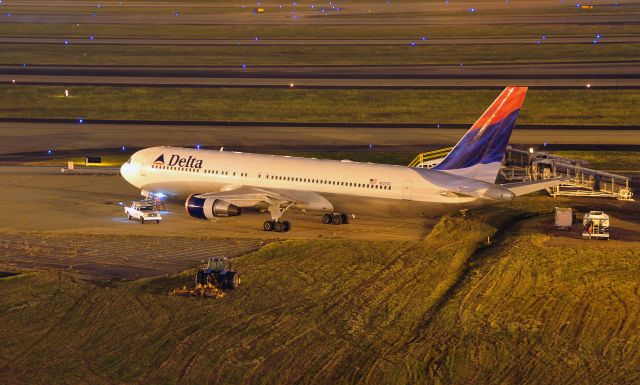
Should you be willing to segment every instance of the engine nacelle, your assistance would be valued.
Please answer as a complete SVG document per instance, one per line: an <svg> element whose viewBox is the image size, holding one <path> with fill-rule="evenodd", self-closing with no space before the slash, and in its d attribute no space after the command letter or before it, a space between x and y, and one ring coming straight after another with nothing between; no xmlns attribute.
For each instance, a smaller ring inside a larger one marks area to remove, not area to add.
<svg viewBox="0 0 640 385"><path fill-rule="evenodd" d="M242 213L240 208L223 200L217 199L211 199L199 198L195 196L197 194L192 194L187 199L185 203L185 208L190 216L201 219L212 219L215 217L225 217L238 216Z"/></svg>

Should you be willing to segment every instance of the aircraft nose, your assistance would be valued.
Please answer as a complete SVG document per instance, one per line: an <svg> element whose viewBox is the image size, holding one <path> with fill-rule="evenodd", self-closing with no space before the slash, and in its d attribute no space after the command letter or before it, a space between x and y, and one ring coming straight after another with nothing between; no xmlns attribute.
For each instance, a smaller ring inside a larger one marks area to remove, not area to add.
<svg viewBox="0 0 640 385"><path fill-rule="evenodd" d="M123 178L128 182L129 182L129 176L130 164L128 163L124 163L120 168L120 173Z"/></svg>
<svg viewBox="0 0 640 385"><path fill-rule="evenodd" d="M485 194L488 198L496 200L501 200L506 201L511 200L515 198L515 194L511 191L503 187L497 185L493 185L488 188Z"/></svg>

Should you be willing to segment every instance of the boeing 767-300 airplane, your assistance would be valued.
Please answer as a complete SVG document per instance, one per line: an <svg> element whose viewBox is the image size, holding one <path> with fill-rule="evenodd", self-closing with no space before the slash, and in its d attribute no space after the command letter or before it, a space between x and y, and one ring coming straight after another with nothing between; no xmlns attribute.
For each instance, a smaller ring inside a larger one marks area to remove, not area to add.
<svg viewBox="0 0 640 385"><path fill-rule="evenodd" d="M348 214L361 214L397 217L440 214L454 210L503 201L557 184L558 180L550 180L496 185L495 181L512 131L526 95L527 87L507 87L463 137L441 163L431 169L402 166L281 156L171 147L154 147L137 151L121 168L121 175L144 193L184 198L186 210L190 216L202 219L240 215L242 208L253 207L267 208L272 218L264 222L264 231L289 231L290 223L281 219L286 211L292 209L321 212L324 223L342 224L348 220Z"/></svg>

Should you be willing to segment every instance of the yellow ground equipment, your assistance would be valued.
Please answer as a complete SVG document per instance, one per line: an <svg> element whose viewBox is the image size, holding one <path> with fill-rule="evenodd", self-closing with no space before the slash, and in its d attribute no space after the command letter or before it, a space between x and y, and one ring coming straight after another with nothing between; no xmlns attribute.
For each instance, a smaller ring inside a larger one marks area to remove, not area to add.
<svg viewBox="0 0 640 385"><path fill-rule="evenodd" d="M449 147L418 154L408 166L411 167L432 168L441 162L448 154L454 147Z"/></svg>
<svg viewBox="0 0 640 385"><path fill-rule="evenodd" d="M206 297L211 298L221 298L225 296L225 293L212 284L198 284L192 289L187 289L185 285L181 288L177 288L170 291L169 295L174 295L188 297L197 297L202 298Z"/></svg>

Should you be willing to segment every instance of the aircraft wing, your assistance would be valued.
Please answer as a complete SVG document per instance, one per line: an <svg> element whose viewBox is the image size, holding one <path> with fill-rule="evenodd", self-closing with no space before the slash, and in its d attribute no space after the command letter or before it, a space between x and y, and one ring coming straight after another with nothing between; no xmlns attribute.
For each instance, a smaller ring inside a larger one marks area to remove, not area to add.
<svg viewBox="0 0 640 385"><path fill-rule="evenodd" d="M203 199L219 199L240 207L252 207L264 203L270 206L293 205L300 209L321 210L332 210L333 206L328 200L316 192L308 191L291 190L274 188L264 188L239 185L241 186L229 186L224 191L199 194L194 196Z"/></svg>
<svg viewBox="0 0 640 385"><path fill-rule="evenodd" d="M226 190L218 192L213 192L194 195L195 197L205 199L219 199L240 207L252 207L261 203L276 204L295 203L298 201L294 197L288 196L272 190L248 186L231 186Z"/></svg>
<svg viewBox="0 0 640 385"><path fill-rule="evenodd" d="M567 178L556 178L552 179L548 179L522 182L503 184L500 186L509 190L516 196L519 196L546 189L547 188L556 186L563 182Z"/></svg>

